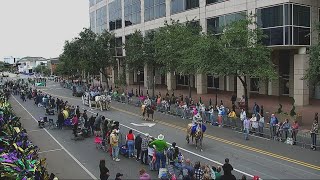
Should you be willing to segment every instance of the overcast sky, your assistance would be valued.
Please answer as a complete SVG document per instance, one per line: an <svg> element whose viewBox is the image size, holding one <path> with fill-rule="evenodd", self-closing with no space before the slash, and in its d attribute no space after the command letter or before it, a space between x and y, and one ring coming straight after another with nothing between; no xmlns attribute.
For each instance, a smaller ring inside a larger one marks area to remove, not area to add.
<svg viewBox="0 0 320 180"><path fill-rule="evenodd" d="M0 0L0 60L2 61L5 56L23 57L26 56L40 56L45 58L58 57L62 50L65 40L69 40L76 36L81 31L83 27L89 27L89 0Z"/></svg>

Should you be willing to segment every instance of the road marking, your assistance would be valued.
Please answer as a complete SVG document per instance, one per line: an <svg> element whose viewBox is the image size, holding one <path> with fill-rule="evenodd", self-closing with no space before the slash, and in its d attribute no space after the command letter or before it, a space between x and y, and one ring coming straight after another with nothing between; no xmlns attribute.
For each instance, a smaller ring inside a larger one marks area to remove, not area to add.
<svg viewBox="0 0 320 180"><path fill-rule="evenodd" d="M56 149L44 151L38 152L38 154L50 152L60 151L64 149L62 148L58 148L60 149Z"/></svg>
<svg viewBox="0 0 320 180"><path fill-rule="evenodd" d="M315 165L301 161L290 158L280 155L266 151L252 147L248 146L238 143L227 140L210 135L206 134L203 136L209 139L224 143L230 145L237 147L254 152L261 154L278 159L293 163L294 164L295 164L306 167L316 170L320 171L320 166ZM156 122L160 124L174 128L182 131L186 131L186 128L182 128L184 127L174 125L158 120L155 119L155 123ZM111 106L112 109L131 115L138 117L140 117L140 115L124 110L117 108ZM80 99L72 98L64 96L56 95L54 96L56 96L68 99L78 100L82 100ZM54 94L46 92L47 93L53 95L55 95Z"/></svg>
<svg viewBox="0 0 320 180"><path fill-rule="evenodd" d="M206 157L199 154L183 148L178 146L176 146L180 148L179 149L184 151L188 153L201 158L216 164L220 166L224 165L223 164L219 162ZM133 128L125 125L124 124L120 124L120 126L122 126L126 128L131 129L134 131L144 135L146 135L146 133ZM233 169L237 172L244 175L251 177L251 178L255 176L252 175L237 169ZM88 112L89 112L93 114L97 114L94 111L88 110ZM106 117L106 119L110 121L111 120L113 119L111 119ZM171 143L167 142L168 145L171 145ZM262 180L261 177L260 179Z"/></svg>
<svg viewBox="0 0 320 180"><path fill-rule="evenodd" d="M60 147L72 158L83 170L93 179L99 179L93 175L87 168L82 165L80 161L71 154L57 139L45 128L43 128L44 132L45 130L46 132ZM29 115L38 123L38 122L34 117L20 102L13 96L12 96L15 100Z"/></svg>
<svg viewBox="0 0 320 180"><path fill-rule="evenodd" d="M143 123L139 124L133 123L129 123L135 126L142 127L152 127L157 124L153 123Z"/></svg>

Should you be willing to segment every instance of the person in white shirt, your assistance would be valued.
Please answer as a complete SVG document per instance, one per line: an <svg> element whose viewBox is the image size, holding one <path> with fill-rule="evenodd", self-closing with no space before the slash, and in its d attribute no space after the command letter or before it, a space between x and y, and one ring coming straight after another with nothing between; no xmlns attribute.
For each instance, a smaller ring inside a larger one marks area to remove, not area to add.
<svg viewBox="0 0 320 180"><path fill-rule="evenodd" d="M243 128L243 122L246 118L246 113L244 109L241 109L240 116L241 123L240 124L242 130Z"/></svg>

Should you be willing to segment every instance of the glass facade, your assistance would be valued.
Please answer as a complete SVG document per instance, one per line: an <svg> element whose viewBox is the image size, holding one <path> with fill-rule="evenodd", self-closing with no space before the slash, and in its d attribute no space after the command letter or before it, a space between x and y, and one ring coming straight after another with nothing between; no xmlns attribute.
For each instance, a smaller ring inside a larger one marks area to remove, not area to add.
<svg viewBox="0 0 320 180"><path fill-rule="evenodd" d="M95 5L95 0L89 0L89 7L91 7Z"/></svg>
<svg viewBox="0 0 320 180"><path fill-rule="evenodd" d="M171 0L171 14L175 14L180 12L199 7L199 0Z"/></svg>
<svg viewBox="0 0 320 180"><path fill-rule="evenodd" d="M109 11L109 29L110 31L113 30L122 28L122 13L121 0L114 0L113 2L109 3L108 9Z"/></svg>
<svg viewBox="0 0 320 180"><path fill-rule="evenodd" d="M144 1L145 15L144 13L145 22L148 21L160 18L166 16L166 5L165 0L146 0Z"/></svg>
<svg viewBox="0 0 320 180"><path fill-rule="evenodd" d="M227 0L206 0L206 4L209 5L210 4L222 2Z"/></svg>
<svg viewBox="0 0 320 180"><path fill-rule="evenodd" d="M236 13L235 13L219 16L213 18L207 19L207 32L209 33L218 35L222 33L223 31L224 26L225 26L231 23L232 22L242 19L246 18L246 12L238 12Z"/></svg>
<svg viewBox="0 0 320 180"><path fill-rule="evenodd" d="M90 15L90 28L94 33L95 31L95 24L96 26L95 19L96 21L95 16L95 12L91 12Z"/></svg>
<svg viewBox="0 0 320 180"><path fill-rule="evenodd" d="M104 0L96 0L96 4L100 3L100 2Z"/></svg>
<svg viewBox="0 0 320 180"><path fill-rule="evenodd" d="M258 26L262 28L263 31L267 37L262 40L265 45L310 45L310 37L309 35L311 31L310 20L311 19L310 14L310 7L293 4L284 4L276 6L270 7L257 10L257 20Z"/></svg>
<svg viewBox="0 0 320 180"><path fill-rule="evenodd" d="M139 0L124 0L124 10L125 22L125 26L128 26L141 23L141 1Z"/></svg>
<svg viewBox="0 0 320 180"><path fill-rule="evenodd" d="M101 33L106 29L107 21L107 10L106 6L105 6L101 7L102 8L97 9L96 14L96 33L100 34Z"/></svg>

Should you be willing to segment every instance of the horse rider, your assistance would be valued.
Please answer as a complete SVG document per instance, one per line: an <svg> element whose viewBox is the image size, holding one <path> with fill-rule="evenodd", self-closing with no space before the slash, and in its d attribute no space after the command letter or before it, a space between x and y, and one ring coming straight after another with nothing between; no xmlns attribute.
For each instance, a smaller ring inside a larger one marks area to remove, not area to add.
<svg viewBox="0 0 320 180"><path fill-rule="evenodd" d="M151 101L148 95L144 102L144 104L146 107L150 107L151 105Z"/></svg>

